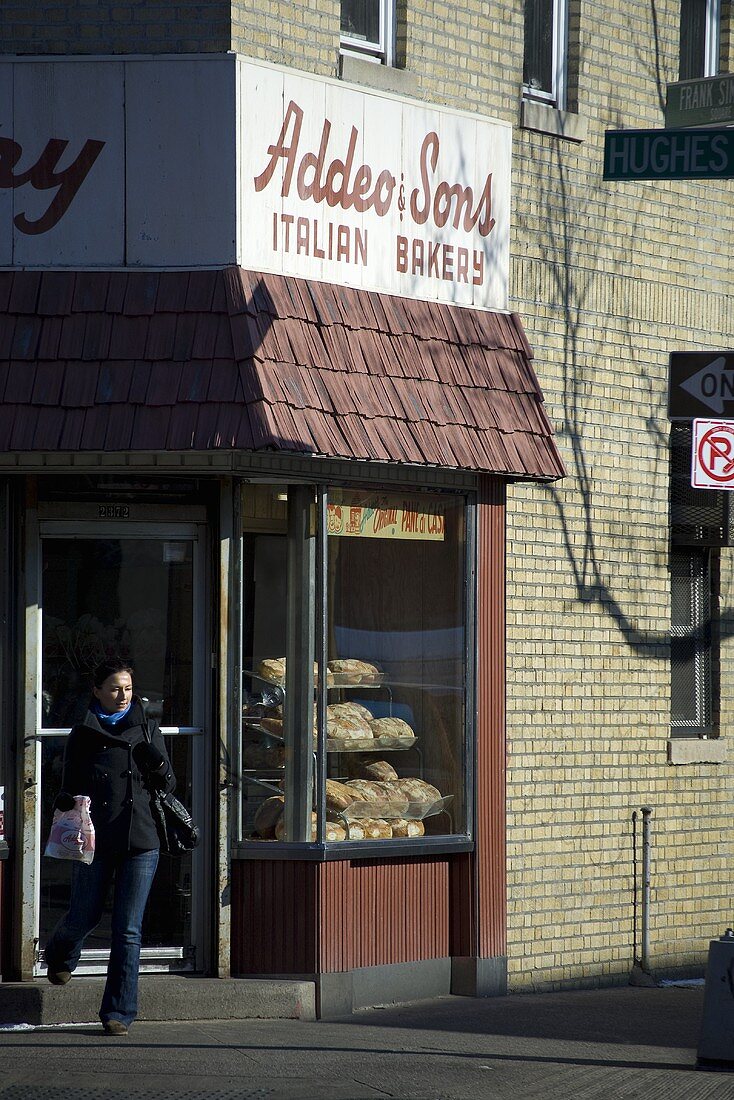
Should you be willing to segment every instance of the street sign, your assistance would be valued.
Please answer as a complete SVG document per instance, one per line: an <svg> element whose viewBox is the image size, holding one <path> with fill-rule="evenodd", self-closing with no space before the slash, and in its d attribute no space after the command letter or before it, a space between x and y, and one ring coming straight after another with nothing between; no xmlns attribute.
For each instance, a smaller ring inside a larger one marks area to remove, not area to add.
<svg viewBox="0 0 734 1100"><path fill-rule="evenodd" d="M668 84L667 101L665 112L665 125L667 129L678 127L721 125L734 122L734 74L721 74L717 76Z"/></svg>
<svg viewBox="0 0 734 1100"><path fill-rule="evenodd" d="M734 352L717 351L672 353L670 357L668 415L671 420L685 420L714 415L734 418Z"/></svg>
<svg viewBox="0 0 734 1100"><path fill-rule="evenodd" d="M691 474L691 484L693 488L723 490L734 490L734 421L724 421L697 419L693 421L693 432Z"/></svg>
<svg viewBox="0 0 734 1100"><path fill-rule="evenodd" d="M610 180L723 179L734 177L734 130L725 127L699 130L626 130L606 131L605 138L603 179Z"/></svg>

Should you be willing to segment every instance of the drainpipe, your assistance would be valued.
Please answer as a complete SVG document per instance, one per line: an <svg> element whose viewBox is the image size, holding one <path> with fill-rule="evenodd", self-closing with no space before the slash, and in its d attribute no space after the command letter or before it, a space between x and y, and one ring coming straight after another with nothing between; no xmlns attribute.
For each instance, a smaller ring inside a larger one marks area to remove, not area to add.
<svg viewBox="0 0 734 1100"><path fill-rule="evenodd" d="M649 952L650 940L649 936L650 924L650 888L651 880L650 867L651 845L651 818L653 811L650 806L642 806L641 810L642 816L642 834L643 856L642 866L643 884L641 921L642 930L641 959L642 970L646 973L650 972L649 961Z"/></svg>
<svg viewBox="0 0 734 1100"><path fill-rule="evenodd" d="M650 806L641 807L642 821L642 888L641 923L641 956L637 958L637 893L638 889L636 853L637 847L637 812L632 814L633 830L634 928L634 960L630 978L630 985L642 987L653 987L658 984L650 972L649 961L650 922L651 850L651 824L650 819L653 811Z"/></svg>

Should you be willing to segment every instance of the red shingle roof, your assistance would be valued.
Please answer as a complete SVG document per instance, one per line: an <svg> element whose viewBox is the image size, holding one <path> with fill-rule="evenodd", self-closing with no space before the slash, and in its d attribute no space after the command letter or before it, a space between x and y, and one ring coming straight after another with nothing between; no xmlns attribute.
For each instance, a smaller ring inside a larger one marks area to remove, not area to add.
<svg viewBox="0 0 734 1100"><path fill-rule="evenodd" d="M551 479L564 475L520 320L515 316L422 302L305 280L231 269L184 272L0 272L0 450L27 451L90 450L97 451L259 449L480 470L516 477Z"/></svg>

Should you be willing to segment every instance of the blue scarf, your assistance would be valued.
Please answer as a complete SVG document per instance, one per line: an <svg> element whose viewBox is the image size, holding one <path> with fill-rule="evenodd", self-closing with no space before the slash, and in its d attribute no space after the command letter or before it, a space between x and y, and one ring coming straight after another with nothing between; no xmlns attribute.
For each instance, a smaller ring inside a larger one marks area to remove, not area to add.
<svg viewBox="0 0 734 1100"><path fill-rule="evenodd" d="M92 712L103 725L114 726L125 717L126 717L132 705L132 701L124 711L110 713L103 710L100 705L98 700L95 699L92 703L90 708Z"/></svg>

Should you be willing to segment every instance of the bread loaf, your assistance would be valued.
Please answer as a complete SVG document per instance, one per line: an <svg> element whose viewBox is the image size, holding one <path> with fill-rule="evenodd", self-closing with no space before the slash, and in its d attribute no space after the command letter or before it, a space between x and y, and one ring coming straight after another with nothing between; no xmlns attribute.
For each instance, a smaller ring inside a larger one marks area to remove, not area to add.
<svg viewBox="0 0 734 1100"><path fill-rule="evenodd" d="M280 685L284 685L286 668L286 657L272 658L261 661L255 671L258 676L263 679ZM327 686L332 686L334 682L333 674L329 670L327 665ZM314 661L314 678L316 685L318 682L318 664Z"/></svg>
<svg viewBox="0 0 734 1100"><path fill-rule="evenodd" d="M397 837L418 837L425 835L425 828L423 822L419 820L391 819L392 836Z"/></svg>
<svg viewBox="0 0 734 1100"><path fill-rule="evenodd" d="M441 795L437 788L420 779L403 779L398 781L397 785L411 803L430 805L441 798Z"/></svg>
<svg viewBox="0 0 734 1100"><path fill-rule="evenodd" d="M327 737L330 739L348 741L371 741L373 736L369 721L358 714L335 713L330 706L327 710Z"/></svg>
<svg viewBox="0 0 734 1100"><path fill-rule="evenodd" d="M382 782L387 781L393 781L398 779L398 774L390 763L383 760L379 760L368 763L359 764L360 778Z"/></svg>
<svg viewBox="0 0 734 1100"><path fill-rule="evenodd" d="M345 785L350 791L354 792L364 800L373 803L383 803L387 801L389 796L384 784L374 781L357 779L355 780L349 780Z"/></svg>
<svg viewBox="0 0 734 1100"><path fill-rule="evenodd" d="M284 816L281 816L275 827L275 836L277 840L285 840L285 821ZM312 811L311 818L311 841L315 841L317 837L317 814Z"/></svg>
<svg viewBox="0 0 734 1100"><path fill-rule="evenodd" d="M264 680L282 685L285 677L285 658L278 658L266 659L260 662L256 670L257 675Z"/></svg>
<svg viewBox="0 0 734 1100"><path fill-rule="evenodd" d="M355 801L362 800L362 795L351 789L346 785L334 780L326 780L326 805L328 809L339 811L343 811Z"/></svg>
<svg viewBox="0 0 734 1100"><path fill-rule="evenodd" d="M365 830L361 821L350 821L347 825L347 839L352 840L365 840Z"/></svg>
<svg viewBox="0 0 734 1100"><path fill-rule="evenodd" d="M373 713L361 704L351 701L345 701L338 703L330 704L327 708L327 716L342 716L357 717L363 719L368 722L373 719Z"/></svg>
<svg viewBox="0 0 734 1100"><path fill-rule="evenodd" d="M329 842L346 840L347 834L345 827L339 823L327 821L325 829L325 840Z"/></svg>
<svg viewBox="0 0 734 1100"><path fill-rule="evenodd" d="M415 739L415 734L412 728L404 720L393 717L384 717L386 718L373 719L370 723L372 733L375 738L380 738L383 744L388 744L405 739Z"/></svg>
<svg viewBox="0 0 734 1100"><path fill-rule="evenodd" d="M328 662L328 669L332 673L335 684L349 684L353 685L378 683L382 677L381 671L373 664L355 659L337 659Z"/></svg>
<svg viewBox="0 0 734 1100"><path fill-rule="evenodd" d="M390 838L393 834L391 826L387 820L381 819L371 819L361 819L360 823L364 830L365 839L377 839Z"/></svg>
<svg viewBox="0 0 734 1100"><path fill-rule="evenodd" d="M276 834L276 827L282 815L284 806L284 796L273 796L266 799L259 807L255 815L253 824L255 832L263 839L272 839Z"/></svg>

